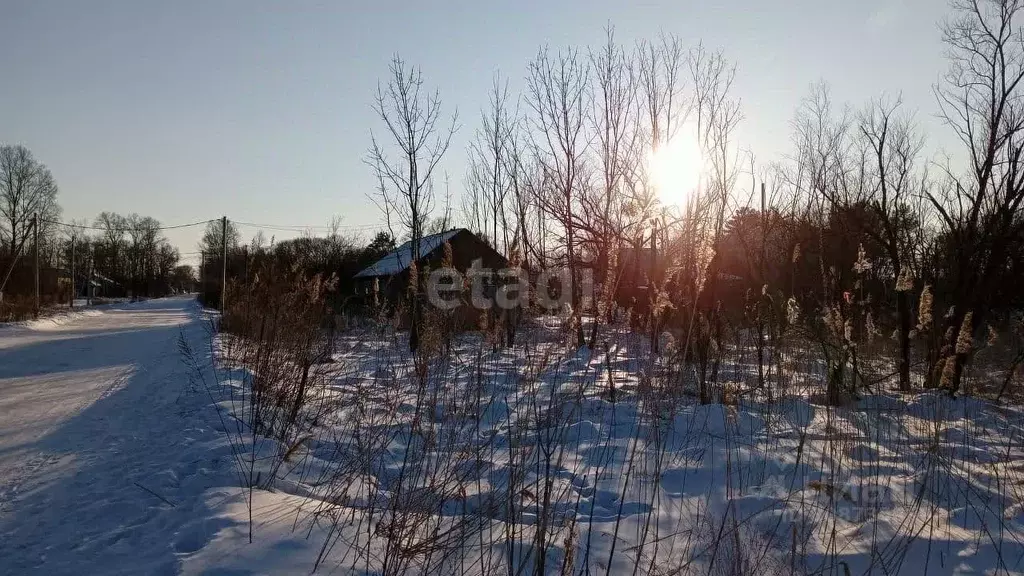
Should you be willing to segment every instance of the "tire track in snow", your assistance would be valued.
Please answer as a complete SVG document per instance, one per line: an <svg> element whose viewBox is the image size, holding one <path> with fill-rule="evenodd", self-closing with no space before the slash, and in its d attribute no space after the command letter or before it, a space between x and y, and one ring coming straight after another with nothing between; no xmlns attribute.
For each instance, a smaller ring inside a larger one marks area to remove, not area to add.
<svg viewBox="0 0 1024 576"><path fill-rule="evenodd" d="M45 472L47 468L62 460L61 455L46 451L35 451L23 464L9 471L0 470L0 519L4 516L9 506L15 502L22 487ZM71 411L76 414L91 404L106 399L124 386L135 371L133 367L124 370L119 374L93 399L86 398L76 404ZM43 439L60 426L61 422L53 422L38 435Z"/></svg>
<svg viewBox="0 0 1024 576"><path fill-rule="evenodd" d="M183 555L201 547L217 530L197 530L211 520L202 494L211 487L229 485L233 479L221 436L207 421L214 416L207 397L187 392L187 373L177 345L182 333L199 349L208 344L195 301L171 299L113 308L46 331L27 329L0 331L0 559L0 573L175 573ZM175 504L170 506L147 489Z"/></svg>

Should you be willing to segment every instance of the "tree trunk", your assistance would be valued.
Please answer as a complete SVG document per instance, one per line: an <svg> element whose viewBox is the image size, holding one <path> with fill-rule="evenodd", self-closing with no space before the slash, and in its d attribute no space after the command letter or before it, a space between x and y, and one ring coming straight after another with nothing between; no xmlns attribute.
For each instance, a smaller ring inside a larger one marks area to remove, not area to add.
<svg viewBox="0 0 1024 576"><path fill-rule="evenodd" d="M420 331L419 314L418 295L414 293L410 299L410 324L409 347L410 352L416 352L419 347L419 335Z"/></svg>
<svg viewBox="0 0 1024 576"><path fill-rule="evenodd" d="M577 347L582 347L585 342L584 333L582 323L582 312L580 309L580 303L579 280L577 272L576 261L574 247L574 231L570 215L566 221L567 256L570 280L570 297L572 309L572 317L576 322L576 335Z"/></svg>
<svg viewBox="0 0 1024 576"><path fill-rule="evenodd" d="M899 391L908 393L911 389L910 372L910 339L911 323L910 294L906 291L898 291L897 296L897 312L899 357Z"/></svg>

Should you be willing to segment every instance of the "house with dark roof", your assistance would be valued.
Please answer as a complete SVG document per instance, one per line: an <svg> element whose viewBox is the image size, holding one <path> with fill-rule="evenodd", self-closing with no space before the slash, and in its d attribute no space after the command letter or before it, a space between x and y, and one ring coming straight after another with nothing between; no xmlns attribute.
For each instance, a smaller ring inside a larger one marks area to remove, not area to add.
<svg viewBox="0 0 1024 576"><path fill-rule="evenodd" d="M470 269L475 267L497 271L507 267L509 263L505 257L495 250L485 241L467 229L461 228L421 237L419 244L419 258L414 258L412 240L408 241L355 275L357 292L370 302L376 286L379 303L386 304L394 310L398 309L408 296L411 263L415 260L420 281L425 282L430 271L441 269L444 258L444 244L450 245L452 256L451 266L465 277ZM468 294L460 308L470 308ZM476 315L463 313L469 322Z"/></svg>

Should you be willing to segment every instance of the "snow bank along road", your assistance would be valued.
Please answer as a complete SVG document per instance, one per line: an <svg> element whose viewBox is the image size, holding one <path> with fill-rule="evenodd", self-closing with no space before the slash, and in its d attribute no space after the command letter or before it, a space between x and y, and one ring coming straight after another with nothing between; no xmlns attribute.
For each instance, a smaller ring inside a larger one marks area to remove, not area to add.
<svg viewBox="0 0 1024 576"><path fill-rule="evenodd" d="M210 407L204 393L190 389L187 370L178 348L182 336L204 357L208 356L208 335L195 301L188 298L171 298L84 312L61 324L43 321L23 326L0 326L0 574L151 574L178 573L182 559L203 546L220 529L201 496L207 488L232 484L230 455L223 451L222 435L208 425Z"/></svg>

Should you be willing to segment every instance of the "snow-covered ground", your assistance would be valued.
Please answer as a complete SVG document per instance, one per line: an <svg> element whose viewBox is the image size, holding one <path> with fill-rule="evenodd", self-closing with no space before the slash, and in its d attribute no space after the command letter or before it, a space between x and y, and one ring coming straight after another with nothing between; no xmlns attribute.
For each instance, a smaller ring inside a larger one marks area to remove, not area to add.
<svg viewBox="0 0 1024 576"><path fill-rule="evenodd" d="M0 574L281 574L326 573L534 573L542 548L544 572L656 574L1019 574L1024 570L1024 415L1019 409L927 392L903 396L880 392L841 409L814 404L797 388L775 400L703 405L682 393L662 394L671 381L645 354L643 335L615 334L606 353L561 345L557 335L496 353L470 334L420 372L409 360L402 337L365 331L340 335L325 385L309 403L322 409L293 439L257 438L229 412L244 409L245 370L209 370L211 346L201 311L189 299L167 299L87 311L63 321L0 328ZM743 386L750 366L724 366L721 376ZM182 360L181 342L195 354L194 366ZM614 403L606 390L610 372L616 387Z"/></svg>
<svg viewBox="0 0 1024 576"><path fill-rule="evenodd" d="M209 488L237 483L224 453L223 435L203 424L213 414L206 396L190 393L177 344L182 336L200 347L208 336L194 299L180 298L110 306L103 309L76 312L57 321L47 320L0 328L0 574L171 574L179 572L181 555L198 550L217 529L204 495Z"/></svg>
<svg viewBox="0 0 1024 576"><path fill-rule="evenodd" d="M808 390L795 389L771 402L702 405L684 394L662 394L648 384L669 385L645 359L645 336L621 333L613 338L610 354L536 342L496 353L467 337L433 365L422 387L399 339L363 332L341 336L328 397L337 404L312 433L301 433L298 451L270 439L256 440L254 475L263 488L219 498L218 515L236 522L183 564L188 571L224 569L234 572L307 573L315 567L326 573L536 573L538 549L543 549L544 573L714 574L1021 574L1024 569L1024 465L1024 416L1019 409L928 391L904 396L882 391L839 409L812 403ZM722 378L750 379L750 366L723 367ZM609 365L618 387L615 403L605 393ZM237 392L247 379L236 374L223 383ZM814 384L807 365L797 381ZM240 453L251 451L250 436L239 443ZM248 544L250 511L255 545Z"/></svg>

